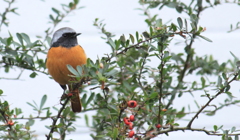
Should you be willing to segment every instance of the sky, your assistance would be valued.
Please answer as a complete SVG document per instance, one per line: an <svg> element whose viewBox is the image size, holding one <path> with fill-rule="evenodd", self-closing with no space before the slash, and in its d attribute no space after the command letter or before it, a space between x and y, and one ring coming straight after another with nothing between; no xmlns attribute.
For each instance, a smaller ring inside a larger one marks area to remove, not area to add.
<svg viewBox="0 0 240 140"><path fill-rule="evenodd" d="M86 0L82 0L79 5L86 7L69 14L65 21L58 25L56 29L63 27L70 27L83 34L77 38L79 42L84 49L89 58L95 60L99 57L103 56L110 51L110 47L100 37L99 30L92 25L95 18L103 19L106 24L106 29L116 34L116 38L123 34L128 35L129 33L133 34L137 31L141 32L148 31L148 27L144 21L145 17L142 15L142 11L136 10L136 8L141 8L137 0L104 0L100 1ZM230 28L230 24L235 24L240 21L240 7L232 4L226 4L208 9L200 15L200 25L208 29L202 34L214 41L212 43L202 40L197 40L194 46L198 55L202 56L208 54L212 54L218 61L223 62L232 58L230 51L236 55L240 54L239 43L240 45L240 30L230 33L226 33ZM40 74L34 79L29 78L30 71L25 71L20 80L0 80L0 87L4 92L2 99L8 100L12 107L21 107L26 114L34 114L30 106L25 103L34 100L39 103L44 94L48 94L47 106L51 106L60 107L59 99L63 90L55 82L46 75ZM20 15L9 14L8 18L10 23L8 27L3 26L0 35L2 37L8 37L8 30L13 34L23 32L31 36L31 40L35 40L36 35L44 36L44 31L50 26L48 16L52 7L59 8L61 3L66 3L70 0L63 0L55 1L51 0L45 1L37 0L17 0L13 7L18 7L17 11ZM239 106L230 106L220 111L213 117L209 117L202 115L194 122L193 126L201 128L205 127L211 129L214 124L223 124L227 129L234 125L240 127L239 119L240 115ZM170 133L169 137L162 135L154 139L174 140L179 139L190 140L194 139L217 140L221 139L220 137L208 136L203 133L185 131L185 133L181 132ZM170 21L176 23L177 17L187 18L186 14L180 15L172 9L166 8L162 10L151 10L151 15L158 14L161 19L165 22ZM86 126L84 120L80 119L77 123L77 131L67 137L67 139L78 139L80 136L86 140L91 140L89 134L89 130ZM36 122L36 125L31 129L36 129L36 134L38 134L40 139L45 139L44 135L48 132L43 125L51 124L51 119L43 122ZM0 77L16 77L19 72L19 69L14 69L8 74L4 73L3 69L0 68ZM235 96L239 98L239 82L234 82L231 90ZM173 52L181 52L184 46L171 44L169 50ZM185 101L192 97L187 95L173 103L176 105L184 105ZM204 105L206 100L197 96L194 98ZM5 3L0 1L0 12L6 7ZM216 99L215 103L220 102L225 96ZM179 124L185 125L187 121L183 121ZM95 112L89 112L89 116ZM176 41L181 40L181 38L177 38ZM84 112L78 115L83 116Z"/></svg>

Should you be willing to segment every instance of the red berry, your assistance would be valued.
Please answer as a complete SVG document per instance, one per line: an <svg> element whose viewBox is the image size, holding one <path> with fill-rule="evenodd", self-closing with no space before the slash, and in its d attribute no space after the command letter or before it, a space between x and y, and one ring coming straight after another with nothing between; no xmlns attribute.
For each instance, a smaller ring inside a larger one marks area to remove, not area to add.
<svg viewBox="0 0 240 140"><path fill-rule="evenodd" d="M129 138L132 138L134 136L134 132L135 131L131 130L128 135Z"/></svg>
<svg viewBox="0 0 240 140"><path fill-rule="evenodd" d="M73 93L68 93L69 98L71 96L73 96Z"/></svg>
<svg viewBox="0 0 240 140"><path fill-rule="evenodd" d="M160 128L162 126L159 124L154 125L157 127L155 128Z"/></svg>
<svg viewBox="0 0 240 140"><path fill-rule="evenodd" d="M129 125L131 123L128 117L124 117L124 119L123 120L126 125Z"/></svg>
<svg viewBox="0 0 240 140"><path fill-rule="evenodd" d="M129 129L132 130L133 128L133 123L130 122L129 125Z"/></svg>
<svg viewBox="0 0 240 140"><path fill-rule="evenodd" d="M135 108L137 106L137 102L133 100L129 100L131 101L128 101L128 107L133 108Z"/></svg>
<svg viewBox="0 0 240 140"><path fill-rule="evenodd" d="M131 115L130 117L130 121L133 122L135 120L134 115Z"/></svg>

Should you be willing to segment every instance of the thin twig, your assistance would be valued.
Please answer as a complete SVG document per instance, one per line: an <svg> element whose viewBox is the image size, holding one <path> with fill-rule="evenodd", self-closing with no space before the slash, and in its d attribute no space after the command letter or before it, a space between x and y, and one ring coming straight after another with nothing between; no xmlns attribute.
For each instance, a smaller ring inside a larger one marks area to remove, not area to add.
<svg viewBox="0 0 240 140"><path fill-rule="evenodd" d="M68 96L64 103L63 102L62 106L58 112L57 117L55 118L53 118L53 123L52 121L51 129L48 135L46 135L47 139L48 140L50 140L51 137L53 132L54 132L55 127L56 129L56 124L58 120L61 116L61 114L65 108L67 104L71 97L72 96Z"/></svg>
<svg viewBox="0 0 240 140"><path fill-rule="evenodd" d="M8 2L8 6L5 10L1 15L2 19L1 20L0 26L0 30L1 32L1 28L3 24L4 24L7 19L6 16L8 12L9 14L11 6L15 1L16 0L13 0Z"/></svg>
<svg viewBox="0 0 240 140"><path fill-rule="evenodd" d="M211 98L210 98L208 102L203 106L202 107L194 116L190 121L187 126L189 128L191 128L191 126L193 122L204 109L208 106L209 106L210 103L218 96L223 93L226 88L226 87L227 86L232 82L238 77L238 73L236 73L232 79L228 82L227 83L226 86L225 86L221 88L217 94Z"/></svg>
<svg viewBox="0 0 240 140"><path fill-rule="evenodd" d="M154 131L151 136L147 136L142 139L147 140L151 138L160 134L166 134L170 132L178 131L182 131L184 132L186 130L194 131L203 132L207 134L207 135L220 136L224 135L225 134L214 132L216 131L209 131L204 129L204 128L202 129L196 128L180 127L170 127L172 128L165 129L158 131ZM228 136L233 136L240 135L240 133L237 133L233 134L228 134ZM147 133L146 131L145 135Z"/></svg>

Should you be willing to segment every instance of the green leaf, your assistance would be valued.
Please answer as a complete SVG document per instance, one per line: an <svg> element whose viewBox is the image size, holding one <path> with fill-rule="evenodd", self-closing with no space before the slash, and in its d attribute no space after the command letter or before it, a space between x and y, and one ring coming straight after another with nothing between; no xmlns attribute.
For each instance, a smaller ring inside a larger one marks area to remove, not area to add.
<svg viewBox="0 0 240 140"><path fill-rule="evenodd" d="M218 78L217 86L220 86L218 87L222 86L222 79L219 75Z"/></svg>
<svg viewBox="0 0 240 140"><path fill-rule="evenodd" d="M30 39L28 35L24 33L21 33L21 35L24 40L27 44L31 44L31 43Z"/></svg>
<svg viewBox="0 0 240 140"><path fill-rule="evenodd" d="M83 73L82 67L79 65L75 68L77 68L77 71L79 75L80 77Z"/></svg>
<svg viewBox="0 0 240 140"><path fill-rule="evenodd" d="M95 95L94 91L93 94L92 92L86 103L86 106L92 101L95 96Z"/></svg>
<svg viewBox="0 0 240 140"><path fill-rule="evenodd" d="M145 31L145 32L142 33L143 35L146 39L150 38L150 37L149 33Z"/></svg>
<svg viewBox="0 0 240 140"><path fill-rule="evenodd" d="M200 107L197 101L195 99L194 102L198 108L199 110L200 108Z"/></svg>
<svg viewBox="0 0 240 140"><path fill-rule="evenodd" d="M116 139L118 135L118 128L114 127L112 136L114 140L115 139Z"/></svg>
<svg viewBox="0 0 240 140"><path fill-rule="evenodd" d="M134 44L134 38L132 34L130 34L130 38L132 43Z"/></svg>
<svg viewBox="0 0 240 140"><path fill-rule="evenodd" d="M71 65L67 64L67 67L69 71L73 74L78 77L80 77L79 73L74 69Z"/></svg>
<svg viewBox="0 0 240 140"><path fill-rule="evenodd" d="M150 94L149 98L150 96L150 99L154 99L157 98L158 94L157 92L152 92L154 93Z"/></svg>
<svg viewBox="0 0 240 140"><path fill-rule="evenodd" d="M26 126L28 126L28 127L33 125L35 121L36 120L30 119L29 119L27 123L26 121Z"/></svg>
<svg viewBox="0 0 240 140"><path fill-rule="evenodd" d="M38 110L37 107L32 104L28 102L26 103L34 108L34 110Z"/></svg>
<svg viewBox="0 0 240 140"><path fill-rule="evenodd" d="M0 89L0 95L4 94L3 93L3 90Z"/></svg>
<svg viewBox="0 0 240 140"><path fill-rule="evenodd" d="M215 133L218 129L217 125L214 125L215 126L213 126Z"/></svg>
<svg viewBox="0 0 240 140"><path fill-rule="evenodd" d="M111 46L112 46L115 50L116 46L112 39L110 38L108 38L108 41Z"/></svg>
<svg viewBox="0 0 240 140"><path fill-rule="evenodd" d="M108 106L114 110L117 111L117 107L118 106L114 105L109 104Z"/></svg>
<svg viewBox="0 0 240 140"><path fill-rule="evenodd" d="M40 110L41 110L45 103L47 99L47 95L44 95L41 100L40 106Z"/></svg>
<svg viewBox="0 0 240 140"><path fill-rule="evenodd" d="M52 11L56 13L58 16L60 12L58 12L60 11L54 8L52 8Z"/></svg>
<svg viewBox="0 0 240 140"><path fill-rule="evenodd" d="M88 115L86 113L84 116L87 127L89 127L89 122Z"/></svg>
<svg viewBox="0 0 240 140"><path fill-rule="evenodd" d="M182 29L183 25L183 22L181 18L179 16L177 19L180 29Z"/></svg>
<svg viewBox="0 0 240 140"><path fill-rule="evenodd" d="M156 19L156 27L161 27L162 25L162 19L158 19L157 21Z"/></svg>
<svg viewBox="0 0 240 140"><path fill-rule="evenodd" d="M236 127L232 127L231 132L232 133L236 131Z"/></svg>
<svg viewBox="0 0 240 140"><path fill-rule="evenodd" d="M66 107L63 112L62 116L65 117L69 114L71 110L70 107Z"/></svg>
<svg viewBox="0 0 240 140"><path fill-rule="evenodd" d="M29 76L32 78L35 78L37 74L36 72L32 72Z"/></svg>
<svg viewBox="0 0 240 140"><path fill-rule="evenodd" d="M213 41L208 38L204 36L200 35L197 35L200 37L209 42L211 42Z"/></svg>
<svg viewBox="0 0 240 140"><path fill-rule="evenodd" d="M240 61L237 61L236 63L237 67L240 67Z"/></svg>
<svg viewBox="0 0 240 140"><path fill-rule="evenodd" d="M122 43L125 43L126 41L125 36L123 35L119 37L121 38L120 39Z"/></svg>
<svg viewBox="0 0 240 140"><path fill-rule="evenodd" d="M233 59L239 60L238 56L237 58L236 55L234 55L230 50L230 54L235 58Z"/></svg>
<svg viewBox="0 0 240 140"><path fill-rule="evenodd" d="M231 86L229 85L227 85L225 89L225 92L228 93L230 93L228 91L230 90Z"/></svg>
<svg viewBox="0 0 240 140"><path fill-rule="evenodd" d="M54 18L50 13L49 17L54 23L55 19Z"/></svg>
<svg viewBox="0 0 240 140"><path fill-rule="evenodd" d="M222 73L223 80L224 78L226 81L227 77L225 73L224 73Z"/></svg>
<svg viewBox="0 0 240 140"><path fill-rule="evenodd" d="M140 33L136 32L136 38L138 42L139 40L139 34Z"/></svg>
<svg viewBox="0 0 240 140"><path fill-rule="evenodd" d="M18 39L22 46L23 46L23 39L21 35L22 34L16 33Z"/></svg>
<svg viewBox="0 0 240 140"><path fill-rule="evenodd" d="M87 104L86 103L86 99L87 95L85 93L81 99L82 104L84 109L86 108Z"/></svg>
<svg viewBox="0 0 240 140"><path fill-rule="evenodd" d="M234 140L239 140L238 134L237 136L236 134Z"/></svg>
<svg viewBox="0 0 240 140"><path fill-rule="evenodd" d="M10 45L13 39L12 35L11 38L10 36L7 40L7 46L11 46Z"/></svg>
<svg viewBox="0 0 240 140"><path fill-rule="evenodd" d="M77 4L79 3L79 0L74 0L74 3Z"/></svg>
<svg viewBox="0 0 240 140"><path fill-rule="evenodd" d="M202 88L206 87L205 86L205 82L206 82L204 78L202 77L201 76Z"/></svg>

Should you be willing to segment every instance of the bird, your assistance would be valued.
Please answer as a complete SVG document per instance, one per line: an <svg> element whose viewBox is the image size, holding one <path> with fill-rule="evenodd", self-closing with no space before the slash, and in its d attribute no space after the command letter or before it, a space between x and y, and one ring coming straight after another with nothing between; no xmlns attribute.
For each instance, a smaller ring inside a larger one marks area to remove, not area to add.
<svg viewBox="0 0 240 140"><path fill-rule="evenodd" d="M78 43L77 36L81 34L82 33L76 33L76 31L71 28L67 27L63 27L54 32L51 42L51 45L49 50L48 50L46 62L46 67L48 70L48 72L57 83L61 86L64 91L68 88L71 93L73 93L73 98L72 96L70 100L71 102L71 106L72 110L74 113L81 112L82 108L79 92L79 89L73 89L73 86L71 82L72 81L76 80L75 78L68 76L72 73L68 70L67 65L71 65L75 70L78 65L82 66L82 65L86 64L87 60L87 57L84 50Z"/></svg>

